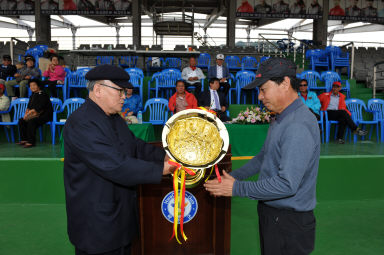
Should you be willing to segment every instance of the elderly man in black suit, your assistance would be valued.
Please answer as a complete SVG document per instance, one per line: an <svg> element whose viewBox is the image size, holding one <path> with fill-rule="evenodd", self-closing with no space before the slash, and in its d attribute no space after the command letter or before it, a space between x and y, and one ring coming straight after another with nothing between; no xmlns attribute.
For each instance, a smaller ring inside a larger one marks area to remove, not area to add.
<svg viewBox="0 0 384 255"><path fill-rule="evenodd" d="M130 254L131 240L138 234L138 217L136 185L148 183L160 183L163 175L169 174L175 169L169 163L164 150L148 144L134 136L123 119L119 114L123 106L127 88L133 88L129 81L129 75L120 67L109 65L100 65L88 72L85 77L89 82L87 86L89 91L89 97L84 104L69 117L64 128L64 149L65 153L64 170L64 179L69 239L75 247L76 255L98 254L109 255L125 255Z"/></svg>
<svg viewBox="0 0 384 255"><path fill-rule="evenodd" d="M229 105L223 92L218 91L220 84L219 79L215 78L213 78L209 80L209 85L210 89L207 91L205 91L201 94L200 94L198 102L200 107L201 106L202 106L211 110L214 110L217 114L221 121L226 122L226 121L230 121L230 119L226 114Z"/></svg>

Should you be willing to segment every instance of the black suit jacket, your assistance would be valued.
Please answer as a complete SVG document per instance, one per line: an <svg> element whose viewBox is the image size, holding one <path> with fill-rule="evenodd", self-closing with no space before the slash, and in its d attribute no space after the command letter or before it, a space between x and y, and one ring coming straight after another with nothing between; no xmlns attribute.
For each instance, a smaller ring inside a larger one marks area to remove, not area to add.
<svg viewBox="0 0 384 255"><path fill-rule="evenodd" d="M64 179L69 239L75 247L88 253L102 253L116 249L130 243L133 236L137 234L138 226L136 190L136 185L146 183L157 183L161 182L165 154L164 150L148 144L134 136L123 119L118 115L107 116L98 105L88 98L85 103L67 119L64 129L64 147L65 151L64 172Z"/></svg>
<svg viewBox="0 0 384 255"><path fill-rule="evenodd" d="M198 102L199 106L210 106L211 104L211 96L209 88L208 90L200 94ZM219 91L218 90L218 95L220 103L220 106L225 106L227 111L229 105L228 104L227 100L223 92Z"/></svg>

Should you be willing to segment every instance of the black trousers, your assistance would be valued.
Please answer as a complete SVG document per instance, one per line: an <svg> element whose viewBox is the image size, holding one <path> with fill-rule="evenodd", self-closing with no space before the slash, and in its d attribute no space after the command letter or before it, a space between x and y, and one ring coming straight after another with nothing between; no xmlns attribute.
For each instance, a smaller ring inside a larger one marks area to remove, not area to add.
<svg viewBox="0 0 384 255"><path fill-rule="evenodd" d="M227 82L220 82L220 88L223 88L223 91L225 95L226 97L228 93L230 88L230 84Z"/></svg>
<svg viewBox="0 0 384 255"><path fill-rule="evenodd" d="M316 222L313 211L303 212L298 212L291 210L274 208L266 205L262 202L260 200L258 206L261 254L264 255L305 255L309 254L314 250L315 236L315 228Z"/></svg>
<svg viewBox="0 0 384 255"><path fill-rule="evenodd" d="M18 123L19 127L21 141L26 141L29 143L34 145L36 142L36 131L39 126L43 125L47 121L37 117L26 121L22 118L20 118Z"/></svg>
<svg viewBox="0 0 384 255"><path fill-rule="evenodd" d="M329 120L335 120L339 122L339 125L337 135L337 139L343 139L345 130L347 125L352 131L355 131L357 128L356 124L353 121L351 117L346 111L342 110L327 110Z"/></svg>
<svg viewBox="0 0 384 255"><path fill-rule="evenodd" d="M200 95L202 86L201 82L198 82L191 84L187 82L185 82L185 86L187 91L189 87L193 86L195 87L194 92L194 94L196 98L197 100L199 96Z"/></svg>
<svg viewBox="0 0 384 255"><path fill-rule="evenodd" d="M92 254L95 255L130 255L131 253L131 244L128 245L123 247L121 247L115 250L103 253ZM90 254L80 250L76 248L75 249L75 255L90 255Z"/></svg>
<svg viewBox="0 0 384 255"><path fill-rule="evenodd" d="M55 97L56 99L57 95L57 91L56 84L57 86L57 81L54 81L46 80L41 82L43 83L41 84L48 85L48 88L50 93L50 97Z"/></svg>

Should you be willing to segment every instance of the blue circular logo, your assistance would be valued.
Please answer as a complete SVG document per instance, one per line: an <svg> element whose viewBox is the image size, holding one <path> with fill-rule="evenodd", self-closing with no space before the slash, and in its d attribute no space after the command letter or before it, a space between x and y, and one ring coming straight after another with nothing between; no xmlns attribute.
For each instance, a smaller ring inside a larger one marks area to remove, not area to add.
<svg viewBox="0 0 384 255"><path fill-rule="evenodd" d="M185 202L184 219L184 223L186 223L192 220L196 214L198 209L198 205L197 201L195 197L191 192L185 191ZM162 201L161 208L162 213L165 218L170 222L173 223L174 221L174 191L171 191L166 195ZM181 211L179 208L179 216L178 223L180 223L180 215Z"/></svg>

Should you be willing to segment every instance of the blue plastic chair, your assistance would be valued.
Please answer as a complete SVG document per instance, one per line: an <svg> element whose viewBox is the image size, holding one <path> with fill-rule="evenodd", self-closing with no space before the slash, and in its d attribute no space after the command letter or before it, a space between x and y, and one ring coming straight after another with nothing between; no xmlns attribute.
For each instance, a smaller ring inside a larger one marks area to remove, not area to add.
<svg viewBox="0 0 384 255"><path fill-rule="evenodd" d="M138 57L139 56L120 56L118 60L119 64L120 67L125 68L135 68L137 63Z"/></svg>
<svg viewBox="0 0 384 255"><path fill-rule="evenodd" d="M52 102L53 112L56 112L60 110L62 106L62 101L58 98L50 98L51 104ZM43 140L43 137L42 126L39 127L40 138L40 142L44 141ZM52 130L51 125L52 127L52 121L50 121L46 123L45 124L50 126L51 132ZM52 132L51 135L52 137ZM54 116L54 113L53 114Z"/></svg>
<svg viewBox="0 0 384 255"><path fill-rule="evenodd" d="M208 69L210 66L211 58L210 54L206 53L201 53L197 59L197 67L199 67L199 68L208 70Z"/></svg>
<svg viewBox="0 0 384 255"><path fill-rule="evenodd" d="M335 136L336 139L337 130L337 126L339 123L339 122L334 120L330 120L328 119L328 115L327 111L324 111L325 121L324 119L325 123L326 140L326 143L329 143L330 135L331 125L334 124L336 125Z"/></svg>
<svg viewBox="0 0 384 255"><path fill-rule="evenodd" d="M54 111L53 116L53 120L51 124L52 143L53 145L55 144L55 140L56 128L57 126L58 132L59 134L60 132L60 126L64 126L65 122L66 121L62 121L58 120L57 115L65 111L66 111L67 115L66 116L67 118L86 101L82 98L70 98L66 100L65 100L61 107L58 111Z"/></svg>
<svg viewBox="0 0 384 255"><path fill-rule="evenodd" d="M143 101L143 78L144 78L141 74L134 72L129 74L130 76L130 80L129 80L132 85L133 85L134 89L139 91L139 93L142 103Z"/></svg>
<svg viewBox="0 0 384 255"><path fill-rule="evenodd" d="M326 51L330 57L331 63L331 69L332 71L336 71L337 67L347 67L348 76L349 78L350 72L350 65L349 60L350 62L349 54L348 52L344 52L337 46L327 46L325 50L327 50Z"/></svg>
<svg viewBox="0 0 384 255"><path fill-rule="evenodd" d="M168 119L168 110L169 112L168 104L168 100L161 98L153 98L148 100L145 104L143 114L147 111L149 111L149 121L143 123L150 123L154 125L164 125Z"/></svg>
<svg viewBox="0 0 384 255"><path fill-rule="evenodd" d="M369 111L372 112L373 116L373 120L381 122L380 123L380 132L381 142L384 142L384 100L382 99L370 99L368 102L367 106ZM371 128L372 130L372 125Z"/></svg>
<svg viewBox="0 0 384 255"><path fill-rule="evenodd" d="M86 89L87 87L87 82L88 82L85 77L85 72L76 72L67 76L65 80L65 86L67 87L67 91L68 99L71 95L71 90L75 91L74 92L74 96L77 97L78 97L78 90L81 89ZM66 100L67 98L63 99Z"/></svg>
<svg viewBox="0 0 384 255"><path fill-rule="evenodd" d="M342 80L337 72L330 71L326 71L321 73L321 80L325 82L326 91L328 92L332 90L332 86L334 82L338 81L341 82L342 87L341 92L345 91L346 93L347 98L350 98L350 84L348 80Z"/></svg>
<svg viewBox="0 0 384 255"><path fill-rule="evenodd" d="M19 119L23 117L27 108L27 107L29 100L28 98L19 98L17 99L12 101L8 110L6 111L0 111L0 114L10 113L13 109L13 117L10 122L0 122L0 125L4 126L4 129L8 142L10 142L9 136L8 135L7 126L10 126L11 138L12 143L16 142L15 141L13 126L18 126L18 123Z"/></svg>
<svg viewBox="0 0 384 255"><path fill-rule="evenodd" d="M316 70L316 67L325 68L326 70L330 70L329 59L327 52L323 50L317 49L315 50L308 50L306 53L306 58L309 58L310 60L311 70Z"/></svg>
<svg viewBox="0 0 384 255"><path fill-rule="evenodd" d="M168 100L172 95L173 90L174 92L176 81L181 79L181 74L180 70L176 69L164 69L159 76L157 76L155 85L156 85L155 93L155 97L158 98L160 92L162 98L166 98Z"/></svg>
<svg viewBox="0 0 384 255"><path fill-rule="evenodd" d="M126 68L124 69L127 73L131 75L131 73L135 73L143 77L144 79L144 73L142 69L141 68L137 68L135 67L133 68Z"/></svg>
<svg viewBox="0 0 384 255"><path fill-rule="evenodd" d="M307 80L308 84L308 89L311 90L327 90L327 88L326 86L320 87L322 86L317 86L317 81L322 79L319 73L315 71L311 70L307 70L309 71L305 71L300 74L300 79L304 79Z"/></svg>
<svg viewBox="0 0 384 255"><path fill-rule="evenodd" d="M112 56L97 56L96 59L96 66L100 65L107 64L113 65L114 61L114 57Z"/></svg>
<svg viewBox="0 0 384 255"><path fill-rule="evenodd" d="M245 90L241 89L250 83L255 80L256 75L254 72L250 71L240 71L236 73L236 89L237 104L241 104L241 94L243 94L243 104L247 103L246 102L246 95ZM258 97L258 88L256 88L250 91L252 91L252 104L256 103L254 99ZM230 97L232 97L232 89L231 87L230 92ZM257 101L258 103L258 98Z"/></svg>
<svg viewBox="0 0 384 255"><path fill-rule="evenodd" d="M236 71L241 70L241 62L239 57L237 56L226 56L225 59L226 64L230 72L231 71Z"/></svg>
<svg viewBox="0 0 384 255"><path fill-rule="evenodd" d="M368 110L364 102L360 99L350 98L352 99L347 99L345 102L348 109L351 112L353 121L355 122L358 127L361 124L364 129L364 125L376 125L377 142L378 141L380 141L379 136L380 138L379 132L380 120L373 118L373 120L364 120L363 117L363 110L367 112L371 112L372 111ZM354 143L358 142L357 141L357 134L354 134ZM369 133L369 139L371 139L372 133L372 126L371 127L371 129ZM364 137L362 137L362 140L364 140Z"/></svg>
<svg viewBox="0 0 384 255"><path fill-rule="evenodd" d="M320 121L319 119L318 123L320 126L321 134L321 138L323 144L325 141L324 127L325 123L325 111L320 111Z"/></svg>
<svg viewBox="0 0 384 255"><path fill-rule="evenodd" d="M258 68L258 62L256 58L249 56L244 56L241 61L242 69L243 71L246 70L256 71Z"/></svg>
<svg viewBox="0 0 384 255"><path fill-rule="evenodd" d="M165 68L169 68L181 70L182 64L182 62L180 58L166 58L164 62L164 63L163 67Z"/></svg>

